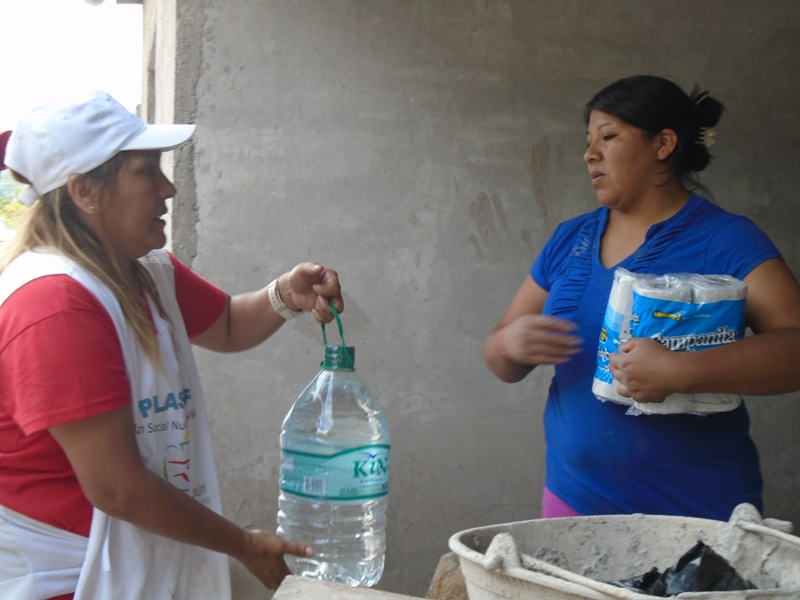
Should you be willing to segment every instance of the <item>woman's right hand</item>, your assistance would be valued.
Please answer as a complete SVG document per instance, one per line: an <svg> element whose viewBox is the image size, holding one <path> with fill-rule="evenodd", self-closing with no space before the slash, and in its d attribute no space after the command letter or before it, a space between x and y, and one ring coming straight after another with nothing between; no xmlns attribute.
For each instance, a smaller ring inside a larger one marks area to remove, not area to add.
<svg viewBox="0 0 800 600"><path fill-rule="evenodd" d="M269 590L276 590L285 577L291 573L284 559L285 553L303 557L312 557L314 553L311 546L301 543L288 541L268 531L260 530L246 530L248 535L248 544L244 554L237 557L243 565L263 583Z"/></svg>
<svg viewBox="0 0 800 600"><path fill-rule="evenodd" d="M559 318L537 314L526 314L518 317L495 332L498 351L505 359L524 365L556 365L564 363L580 352L583 339L571 333L577 328L572 322Z"/></svg>
<svg viewBox="0 0 800 600"><path fill-rule="evenodd" d="M575 324L567 320L542 314L548 295L531 277L527 277L519 288L506 312L484 342L484 359L487 365L496 376L507 383L515 383L525 378L535 366L540 364L555 365L566 362L579 353L583 339L573 334L576 328Z"/></svg>

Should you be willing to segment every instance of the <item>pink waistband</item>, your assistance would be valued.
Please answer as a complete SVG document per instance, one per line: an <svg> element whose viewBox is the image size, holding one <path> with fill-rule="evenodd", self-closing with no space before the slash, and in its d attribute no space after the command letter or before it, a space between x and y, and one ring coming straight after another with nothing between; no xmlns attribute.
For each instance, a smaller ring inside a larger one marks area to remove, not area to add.
<svg viewBox="0 0 800 600"><path fill-rule="evenodd" d="M545 486L542 497L542 518L549 518L568 517L583 516L575 511L547 488Z"/></svg>

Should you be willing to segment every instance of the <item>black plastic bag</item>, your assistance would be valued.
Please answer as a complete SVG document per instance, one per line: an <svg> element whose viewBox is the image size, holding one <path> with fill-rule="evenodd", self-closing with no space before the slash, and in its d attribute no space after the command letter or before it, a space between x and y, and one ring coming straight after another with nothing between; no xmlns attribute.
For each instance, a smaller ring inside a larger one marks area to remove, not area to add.
<svg viewBox="0 0 800 600"><path fill-rule="evenodd" d="M636 577L615 582L609 582L614 585L635 591L646 593L653 585L657 581L661 575L660 571L654 567L651 570L644 574Z"/></svg>
<svg viewBox="0 0 800 600"><path fill-rule="evenodd" d="M660 573L655 567L643 575L633 578L611 583L618 586L659 597L669 597L685 592L718 591L734 591L756 589L754 585L740 576L726 560L700 540L693 548L682 556L675 565Z"/></svg>

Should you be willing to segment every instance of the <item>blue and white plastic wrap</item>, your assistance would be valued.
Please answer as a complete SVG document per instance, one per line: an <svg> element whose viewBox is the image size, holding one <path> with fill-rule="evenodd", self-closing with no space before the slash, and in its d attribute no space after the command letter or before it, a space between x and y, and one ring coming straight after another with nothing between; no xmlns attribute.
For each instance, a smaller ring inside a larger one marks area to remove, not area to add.
<svg viewBox="0 0 800 600"><path fill-rule="evenodd" d="M683 413L706 414L733 410L742 403L738 395L720 393L672 394L662 402L639 403L618 393L619 382L614 379L609 369L609 355L620 351L620 346L631 337L646 337L656 340L672 351L700 351L736 341L744 336L744 313L747 288L742 281L726 275L672 274L662 275L636 274L619 267L615 272L613 284L599 341L597 366L592 389L597 398L630 406L628 414L676 414Z"/></svg>

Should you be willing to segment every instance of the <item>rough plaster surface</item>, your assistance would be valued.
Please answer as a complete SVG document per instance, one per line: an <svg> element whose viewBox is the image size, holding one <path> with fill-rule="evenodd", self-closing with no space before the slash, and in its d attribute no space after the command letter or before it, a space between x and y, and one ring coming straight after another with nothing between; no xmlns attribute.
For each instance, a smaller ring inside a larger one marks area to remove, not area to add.
<svg viewBox="0 0 800 600"><path fill-rule="evenodd" d="M343 318L347 343L357 346L357 369L387 411L393 438L387 565L379 590L423 596L450 535L466 528L538 517L544 468L541 414L550 373L544 368L513 387L494 380L481 360L481 342L506 307L544 241L559 221L594 208L595 202L581 158L585 141L581 107L600 87L620 77L643 72L665 75L688 88L698 81L727 105L714 149L716 159L703 178L723 207L747 214L771 235L796 273L800 273L798 135L800 4L790 1L641 2L632 0L486 1L365 0L206 0L162 3L175 17L175 116L193 118L199 126L185 169L177 169L173 246L199 272L232 293L253 289L305 259L317 260L339 270L347 299ZM322 352L321 328L309 319L297 319L260 348L231 357L197 352L208 401L226 513L242 525L275 526L280 423L297 395L317 371ZM799 395L748 401L765 468L767 515L800 522L798 454ZM235 598L258 598L263 592L251 576L234 564Z"/></svg>

